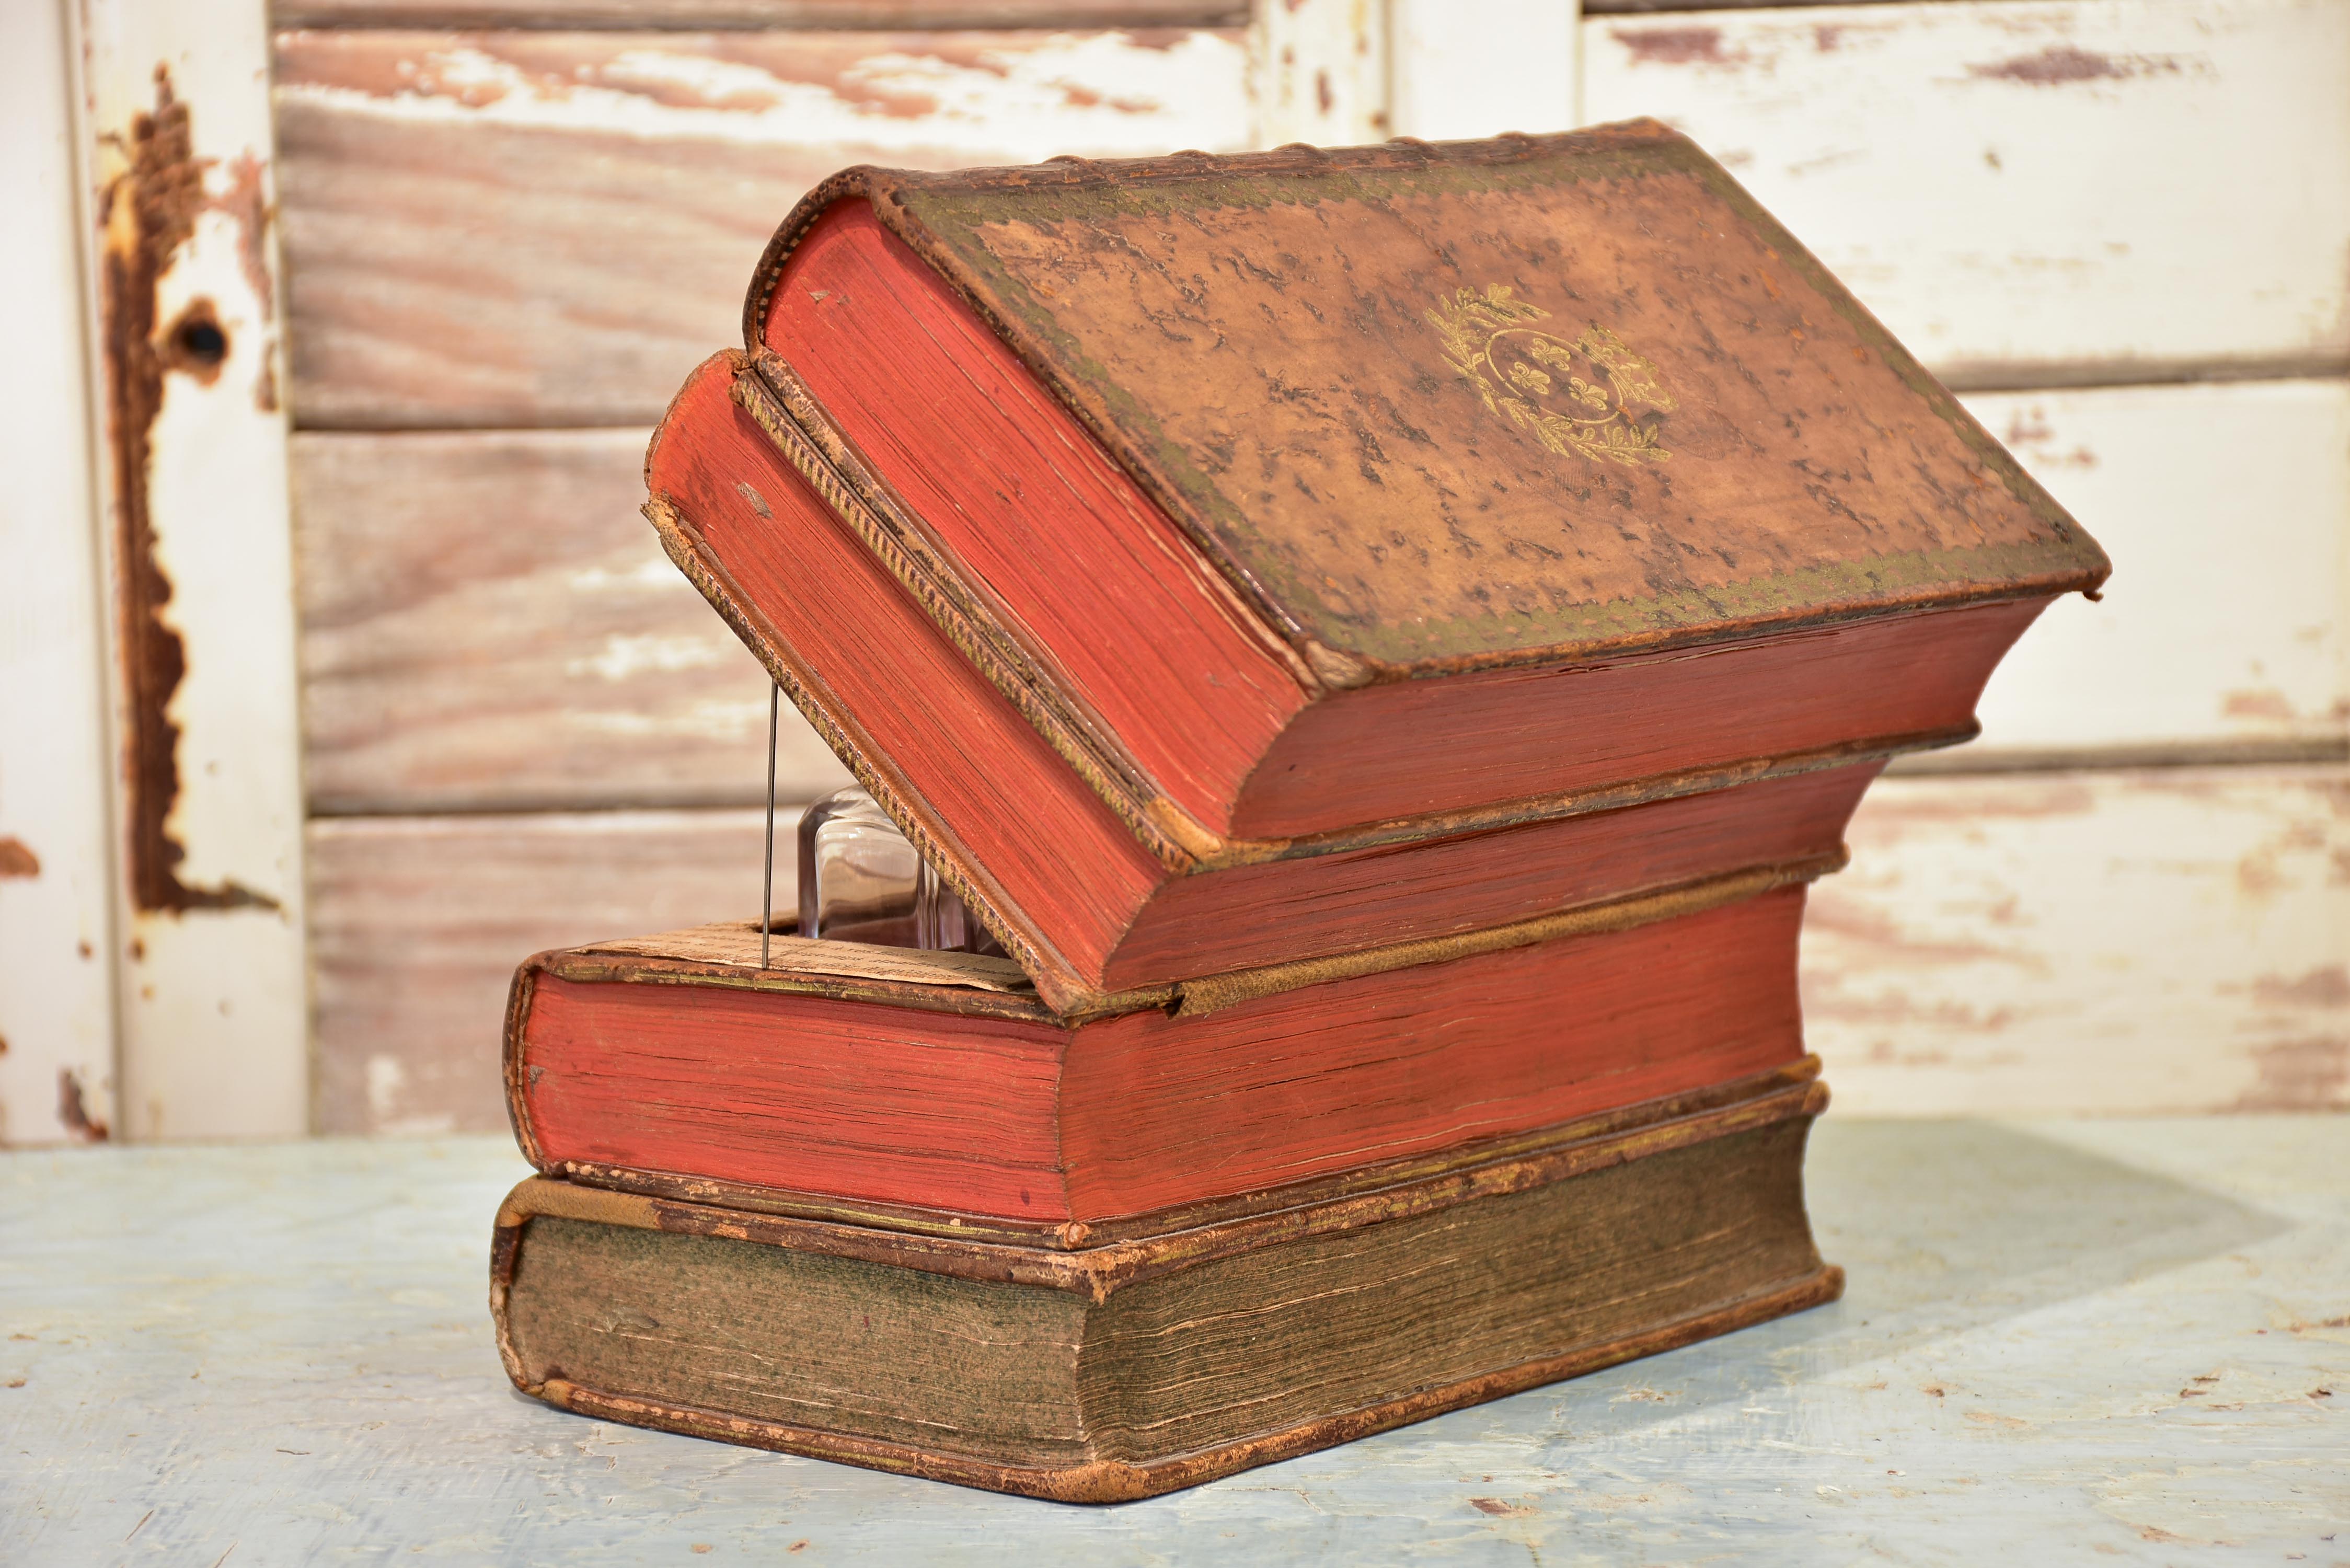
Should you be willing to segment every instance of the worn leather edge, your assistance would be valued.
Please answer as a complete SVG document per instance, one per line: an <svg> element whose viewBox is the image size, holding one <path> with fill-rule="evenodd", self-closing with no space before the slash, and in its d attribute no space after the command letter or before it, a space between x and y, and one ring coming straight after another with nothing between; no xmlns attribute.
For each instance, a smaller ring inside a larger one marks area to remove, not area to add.
<svg viewBox="0 0 2350 1568"><path fill-rule="evenodd" d="M1521 1133L1496 1135L1437 1151L1378 1161L1328 1175L1137 1214L1054 1221L889 1203L744 1184L688 1174L582 1161L532 1159L549 1178L681 1202L866 1227L1066 1251L1168 1234L1445 1176L1499 1161L1538 1157L1553 1149L1693 1115L1811 1084L1820 1076L1820 1058L1808 1054L1781 1067L1680 1094L1635 1103Z"/></svg>
<svg viewBox="0 0 2350 1568"><path fill-rule="evenodd" d="M517 1231L540 1216L726 1239L879 1263L957 1278L1055 1290L1101 1303L1120 1289L1236 1253L1440 1210L1474 1199L1521 1191L1727 1136L1820 1114L1829 1102L1825 1084L1814 1080L1777 1087L1727 1105L1575 1140L1551 1149L1178 1231L1070 1250L881 1229L791 1216L730 1210L538 1177L527 1178L506 1195L494 1223L502 1231ZM500 1255L511 1278L512 1249Z"/></svg>
<svg viewBox="0 0 2350 1568"><path fill-rule="evenodd" d="M598 1391L556 1377L536 1386L524 1381L517 1361L508 1360L509 1375L520 1390L558 1407L590 1417L985 1490L1069 1503L1107 1504L1160 1495L1719 1335L1835 1301L1844 1293L1844 1270L1825 1263L1808 1274L1652 1328L1221 1447L1144 1464L1103 1460L1066 1467L1010 1467L952 1453Z"/></svg>
<svg viewBox="0 0 2350 1568"><path fill-rule="evenodd" d="M535 955L518 967L510 984L501 1033L501 1082L510 1127L521 1155L535 1168L545 1170L548 1163L537 1141L529 1112L524 1080L524 1039L542 960L548 954Z"/></svg>
<svg viewBox="0 0 2350 1568"><path fill-rule="evenodd" d="M1773 636L1921 609L2082 591L2094 596L2112 569L2100 545L1814 256L1697 143L1651 118L1545 136L1510 133L1493 139L1434 144L1403 137L1381 145L1324 150L1295 143L1269 152L1100 161L1063 157L1042 165L936 173L860 165L841 171L810 190L778 226L754 273L742 317L747 351L763 348L768 308L792 253L824 211L840 199L866 199L883 225L932 268L1178 526L1252 607L1315 668L1336 661L1347 667L1339 686L1588 659ZM1827 307L1848 319L1898 375L2028 510L2086 549L2079 561L2024 579L1918 591L1896 602L1825 603L1771 619L1599 638L1395 663L1326 647L1228 550L1178 488L1118 427L1093 389L1066 377L1034 332L1005 316L972 268L907 204L909 196L1285 174L1381 174L1444 165L1504 165L1565 151L1637 152L1676 161L1699 176L1790 261Z"/></svg>

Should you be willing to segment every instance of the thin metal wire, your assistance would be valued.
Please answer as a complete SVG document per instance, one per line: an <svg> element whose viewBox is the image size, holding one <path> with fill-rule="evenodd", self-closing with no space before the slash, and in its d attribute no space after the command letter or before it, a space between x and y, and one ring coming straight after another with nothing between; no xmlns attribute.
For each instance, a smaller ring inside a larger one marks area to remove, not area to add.
<svg viewBox="0 0 2350 1568"><path fill-rule="evenodd" d="M765 832L761 922L761 970L769 967L772 924L772 900L776 791L776 767L780 688L771 683L767 763Z"/></svg>

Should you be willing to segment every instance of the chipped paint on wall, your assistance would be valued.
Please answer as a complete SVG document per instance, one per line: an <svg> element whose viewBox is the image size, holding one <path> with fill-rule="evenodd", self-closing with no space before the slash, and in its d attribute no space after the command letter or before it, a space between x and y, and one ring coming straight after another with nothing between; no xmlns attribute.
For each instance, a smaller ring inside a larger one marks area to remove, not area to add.
<svg viewBox="0 0 2350 1568"><path fill-rule="evenodd" d="M78 0L98 393L117 779L119 1064L110 1130L116 1137L283 1136L307 1128L307 1002L302 909L301 801L286 419L279 407L282 289L276 281L268 25L264 0L218 0L199 8L140 0Z"/></svg>
<svg viewBox="0 0 2350 1568"><path fill-rule="evenodd" d="M199 296L165 322L158 319L162 281L194 236L197 217L209 207L204 171L193 154L189 107L175 97L168 67L156 67L153 109L135 116L118 142L125 166L103 191L100 317L117 553L118 667L123 686L126 853L130 898L140 911L281 907L277 898L227 878L210 886L189 883L180 872L188 852L172 826L180 794L180 729L171 711L189 666L186 644L170 612L174 586L161 566L151 493L154 427L162 411L168 378L178 373L207 387L218 379L231 346L213 301ZM262 212L259 202L238 200L229 207L243 226ZM262 242L245 237L241 251Z"/></svg>
<svg viewBox="0 0 2350 1568"><path fill-rule="evenodd" d="M1648 114L1688 132L1724 164L1941 378L1961 387L1995 388L2163 380L2209 374L2340 374L2350 359L2350 115L2340 63L2350 57L2350 8L2328 0L1978 0L1966 5L1803 7L1770 5L1586 20L1585 115L1594 122Z"/></svg>
<svg viewBox="0 0 2350 1568"><path fill-rule="evenodd" d="M1852 824L1852 867L1814 888L1804 940L1805 1026L1845 1107L1867 1113L1979 1115L2017 1110L2140 1114L2210 1109L2319 1110L2350 1106L2350 893L2335 868L2350 840L2350 770L2333 767L2221 768L1880 781Z"/></svg>
<svg viewBox="0 0 2350 1568"><path fill-rule="evenodd" d="M980 139L1003 155L1032 162L1063 152L1138 156L1180 145L1228 151L1246 123L1242 46L1237 33L1202 28L1144 41L1120 32L716 35L532 33L381 35L363 50L329 33L286 33L278 40L283 99L413 122L780 144L839 143L858 155L888 161Z"/></svg>

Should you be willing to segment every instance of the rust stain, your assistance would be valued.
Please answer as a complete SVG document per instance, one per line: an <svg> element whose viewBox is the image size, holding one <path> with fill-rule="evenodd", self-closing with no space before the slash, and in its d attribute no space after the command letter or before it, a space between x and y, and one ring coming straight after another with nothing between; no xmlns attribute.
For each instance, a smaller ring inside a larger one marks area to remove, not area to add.
<svg viewBox="0 0 2350 1568"><path fill-rule="evenodd" d="M2350 1007L2350 971L2339 963L2321 967L2293 979L2266 975L2254 981L2251 989L2255 1000L2262 1005L2331 1008Z"/></svg>
<svg viewBox="0 0 2350 1568"><path fill-rule="evenodd" d="M2087 81L2119 80L2149 76L2182 74L2184 67L2177 56L2106 55L2066 44L2050 46L2035 53L1986 65L1968 65L1968 74L1980 78L2009 80L2038 88Z"/></svg>
<svg viewBox="0 0 2350 1568"><path fill-rule="evenodd" d="M109 1140L109 1129L105 1122L93 1119L88 1115L82 1085L72 1068L60 1068L58 1075L58 1095L57 1117L60 1124L69 1134L80 1141L93 1143Z"/></svg>
<svg viewBox="0 0 2350 1568"><path fill-rule="evenodd" d="M2259 1080L2226 1109L2232 1112L2311 1111L2340 1109L2350 1105L2350 1039L2322 1037L2256 1047L2251 1053Z"/></svg>
<svg viewBox="0 0 2350 1568"><path fill-rule="evenodd" d="M1704 26L1613 29L1610 36L1627 49L1634 65L1726 65L1743 61L1745 55L1724 52L1721 28Z"/></svg>
<svg viewBox="0 0 2350 1568"><path fill-rule="evenodd" d="M36 854L20 840L13 836L0 836L0 878L15 877L28 878L36 877L40 872L40 863Z"/></svg>
<svg viewBox="0 0 2350 1568"><path fill-rule="evenodd" d="M137 115L119 145L130 167L109 182L103 197L102 347L107 372L109 457L113 470L120 580L118 600L127 702L128 873L134 907L144 911L278 906L276 900L231 882L211 888L188 885L178 874L185 851L167 826L179 792L178 731L167 710L188 670L184 640L164 617L174 590L160 566L149 493L152 427L161 409L168 372L199 373L199 367L220 327L208 302L195 302L158 342L157 288L205 208L202 165L193 154L189 109L173 95L168 67L157 67L155 110ZM223 335L210 367L214 377L228 348Z"/></svg>

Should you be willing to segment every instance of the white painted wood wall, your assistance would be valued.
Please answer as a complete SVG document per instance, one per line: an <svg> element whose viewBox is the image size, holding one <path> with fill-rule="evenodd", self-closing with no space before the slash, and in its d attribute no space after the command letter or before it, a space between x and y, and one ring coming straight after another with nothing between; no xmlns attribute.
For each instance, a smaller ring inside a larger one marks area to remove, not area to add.
<svg viewBox="0 0 2350 1568"><path fill-rule="evenodd" d="M0 297L41 305L16 312L10 354L0 358L0 464L12 479L0 492L0 1144L103 1137L115 1120L114 936L104 671L83 311L82 215L65 15L50 5L0 7L0 187L13 218L8 243L0 245Z"/></svg>
<svg viewBox="0 0 2350 1568"><path fill-rule="evenodd" d="M160 919L128 905L119 861L120 719L99 730L86 693L122 686L95 653L120 581L108 527L41 535L6 513L8 556L57 573L56 596L0 585L0 838L62 845L35 878L0 875L0 1138L55 1138L57 1072L74 1072L88 1117L138 1136L210 1136L300 1125L300 935L316 975L316 1127L359 1131L498 1125L492 1061L504 973L530 948L729 912L756 874L744 837L760 776L761 678L653 550L635 517L635 452L684 368L732 335L743 258L806 182L859 159L925 164L1534 130L1650 113L1690 130L1845 277L2107 545L2117 566L2105 602L2057 606L1994 680L1981 742L1881 782L1854 828L1854 869L1818 890L1804 959L1810 1026L1846 1108L1898 1113L2262 1108L2350 1103L2350 0L1950 0L1648 12L1518 0L1283 0L1241 14L1173 0L1105 0L1080 28L1045 0L990 5L984 31L920 35L844 0L759 0L775 30L702 35L687 0L600 5L597 31L546 31L552 0L278 0L274 161L259 98L260 12L206 6L204 49L173 39L163 5L68 0L93 47L76 148L152 102L151 61L172 55L208 154L252 151L282 186L298 579L285 578L282 431L249 397L276 324L197 236L179 269L244 312L234 362L210 389L172 380L165 448L244 475L226 508L213 480L165 464L161 517L193 676L186 691L191 882L240 881L279 901L276 925L251 909ZM85 519L106 452L71 402L40 396L78 363L78 325L10 365L8 441L95 462L17 463L43 513ZM60 195L57 142L12 136L7 180L66 225L21 266L27 289L91 266L93 168ZM289 605L298 600L312 903L302 910ZM9 84L40 88L38 8L9 12ZM806 734L786 739L787 796L829 788L837 765ZM27 774L16 737L29 713L65 762ZM242 660L258 701L233 711L203 684ZM258 565L207 579L197 527ZM66 926L95 931L93 959L64 962ZM204 762L259 771L213 790Z"/></svg>
<svg viewBox="0 0 2350 1568"><path fill-rule="evenodd" d="M33 218L21 283L34 352L8 368L11 474L31 476L6 514L6 718L0 818L26 875L0 880L0 1083L8 1140L287 1136L309 1126L307 975L281 284L276 272L269 26L262 1L32 0L8 7L11 192Z"/></svg>

